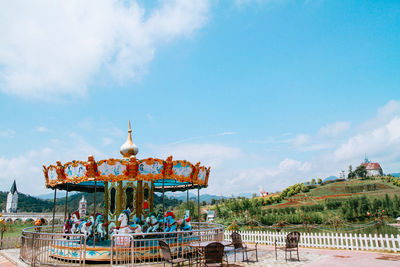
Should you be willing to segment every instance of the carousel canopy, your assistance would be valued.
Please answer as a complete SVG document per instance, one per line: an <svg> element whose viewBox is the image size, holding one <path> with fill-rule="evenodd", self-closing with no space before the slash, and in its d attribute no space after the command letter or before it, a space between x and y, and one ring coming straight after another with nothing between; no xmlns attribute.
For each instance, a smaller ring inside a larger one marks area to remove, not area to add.
<svg viewBox="0 0 400 267"><path fill-rule="evenodd" d="M68 162L63 164L59 161L54 165L47 166L43 165L43 169L46 183L46 187L66 190L71 191L78 191L93 192L96 184L96 190L100 192L104 190L104 182L134 181L150 181L154 183L154 191L162 192L164 186L164 191L183 191L189 189L207 187L210 171L210 167L200 166L200 162L195 165L185 160L172 160L172 155L165 160L153 158L141 159L136 159L135 155L138 153L138 147L132 142L130 122L127 141L122 145L120 151L124 158L122 159L113 159L113 158L95 161L93 156L89 156L87 161L76 161Z"/></svg>
<svg viewBox="0 0 400 267"><path fill-rule="evenodd" d="M98 191L104 191L104 182L135 181L153 181L155 190L161 192L163 185L166 191L182 191L189 189L207 187L210 170L210 167L206 168L198 163L196 165L184 160L179 160L173 161L171 156L165 160L150 158L138 160L133 155L129 159L107 159L96 162L92 156L89 156L88 161L74 161L63 164L58 160L56 165L43 166L44 176L45 174L46 187L66 190L71 191L83 191L90 192L94 191L95 182Z"/></svg>

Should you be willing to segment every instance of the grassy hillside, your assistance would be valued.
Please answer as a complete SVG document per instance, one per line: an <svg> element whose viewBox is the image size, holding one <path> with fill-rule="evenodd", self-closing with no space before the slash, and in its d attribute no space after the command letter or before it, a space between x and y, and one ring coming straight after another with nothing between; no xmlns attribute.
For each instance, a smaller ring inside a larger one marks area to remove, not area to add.
<svg viewBox="0 0 400 267"><path fill-rule="evenodd" d="M18 210L22 212L51 212L53 208L53 200L45 200L30 196L22 193L18 193ZM94 193L78 193L72 195L68 197L68 212L72 212L78 209L79 203L83 195L87 201L88 211L90 212L94 211ZM97 193L96 198L97 207L97 211L101 212L104 208L104 193ZM56 203L56 212L64 212L65 197L61 198L57 198ZM8 192L0 192L0 211L5 210L6 206L6 201ZM173 206L178 206L182 201L175 199L166 197L165 200L166 208ZM155 195L154 198L154 205L156 206L162 204L162 197Z"/></svg>
<svg viewBox="0 0 400 267"><path fill-rule="evenodd" d="M361 231L362 228L365 234L374 231L384 231L384 233L397 233L398 229L383 225L388 222L394 222L395 218L400 216L400 179L392 177L378 177L380 178L359 179L321 184L297 184L289 187L277 194L250 199L244 198L232 198L228 200L218 202L214 208L217 213L217 221L228 226L234 221L241 227L257 227L261 229L271 229L280 225L284 225L298 229L309 230L312 224L314 229L334 230L343 229L347 231Z"/></svg>
<svg viewBox="0 0 400 267"><path fill-rule="evenodd" d="M38 198L27 195L20 193L18 193L18 209L23 212L48 212L52 210L52 202L44 200L38 199ZM5 210L7 197L8 192L0 192L0 210Z"/></svg>
<svg viewBox="0 0 400 267"><path fill-rule="evenodd" d="M357 179L355 180L343 181L319 185L309 189L309 192L303 193L303 191L285 199L279 203L269 206L266 208L289 207L295 207L305 205L314 205L323 202L327 199L345 199L352 196L360 196L364 195L371 199L374 198L384 198L386 194L390 197L394 197L396 195L400 196L400 187L396 186L391 183L386 182L379 179L373 179L363 180Z"/></svg>

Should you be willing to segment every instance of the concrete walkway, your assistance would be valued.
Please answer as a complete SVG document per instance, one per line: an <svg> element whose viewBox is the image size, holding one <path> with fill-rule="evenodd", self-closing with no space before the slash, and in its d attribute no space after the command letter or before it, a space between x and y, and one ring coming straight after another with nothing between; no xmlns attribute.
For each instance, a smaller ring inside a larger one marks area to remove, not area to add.
<svg viewBox="0 0 400 267"><path fill-rule="evenodd" d="M233 267L246 266L258 267L275 266L294 266L314 267L337 266L366 267L400 267L400 254L390 253L369 252L359 251L334 250L322 249L309 249L301 248L299 249L300 261L297 261L296 253L292 253L293 259L286 262L285 260L284 251L278 251L278 259L275 261L275 256L274 247L270 246L259 246L259 261L250 263L241 262L242 258L242 255L238 253L237 258L237 262L234 262L233 254L228 256L229 266ZM23 266L28 266L19 259L19 249L0 250L0 267ZM109 266L108 264L85 264L88 266L98 267ZM249 260L255 260L255 253L252 251L249 255ZM156 267L164 265L162 264L158 264L156 265L150 265Z"/></svg>
<svg viewBox="0 0 400 267"><path fill-rule="evenodd" d="M11 262L6 258L4 256L0 255L0 267L12 267L17 266Z"/></svg>

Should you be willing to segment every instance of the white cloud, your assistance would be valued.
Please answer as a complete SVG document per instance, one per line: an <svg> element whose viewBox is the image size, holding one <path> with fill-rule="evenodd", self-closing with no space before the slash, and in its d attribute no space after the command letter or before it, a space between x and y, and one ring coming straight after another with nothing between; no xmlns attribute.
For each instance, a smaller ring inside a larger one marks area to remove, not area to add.
<svg viewBox="0 0 400 267"><path fill-rule="evenodd" d="M107 146L113 143L113 139L106 137L105 136L102 140L103 144L103 146Z"/></svg>
<svg viewBox="0 0 400 267"><path fill-rule="evenodd" d="M332 137L336 137L344 133L350 129L351 123L349 122L338 122L331 124L321 127L318 133L319 135L323 136Z"/></svg>
<svg viewBox="0 0 400 267"><path fill-rule="evenodd" d="M16 133L16 131L12 129L8 129L4 130L0 130L0 136L5 137L14 137Z"/></svg>
<svg viewBox="0 0 400 267"><path fill-rule="evenodd" d="M367 131L371 129L379 127L389 122L395 116L400 116L400 101L392 100L390 100L387 104L382 107L378 109L376 115L362 124L361 125L358 130L359 131L361 132L366 130Z"/></svg>
<svg viewBox="0 0 400 267"><path fill-rule="evenodd" d="M270 166L254 168L246 168L245 164L240 165L241 170L230 173L226 176L226 180L224 184L227 184L226 188L229 188L228 192L231 192L236 194L244 192L257 192L257 188L263 186L265 190L269 192L281 190L288 186L298 182L302 177L306 177L312 172L312 164L309 162L302 162L294 159L286 158L280 162L278 166ZM210 191L215 189L210 189Z"/></svg>
<svg viewBox="0 0 400 267"><path fill-rule="evenodd" d="M302 163L300 161L288 158L287 158L282 161L281 161L279 165L279 169L282 171L294 170L305 171L309 170L311 167L311 163L307 162Z"/></svg>
<svg viewBox="0 0 400 267"><path fill-rule="evenodd" d="M235 0L235 2L236 6L241 7L252 4L258 4L258 5L266 3L275 3L275 4L287 2L287 0Z"/></svg>
<svg viewBox="0 0 400 267"><path fill-rule="evenodd" d="M377 128L371 129L363 132L355 136L350 138L346 143L342 144L339 148L335 150L334 154L337 160L346 159L350 159L354 157L362 157L366 153L372 155L382 153L390 154L391 153L398 153L400 150L400 117L396 116L386 124Z"/></svg>
<svg viewBox="0 0 400 267"><path fill-rule="evenodd" d="M227 131L228 132L224 132L215 134L200 136L191 137L179 140L172 143L171 144L171 145L176 144L184 143L189 141L193 141L195 140L211 138L224 136L233 135L237 134L237 132Z"/></svg>
<svg viewBox="0 0 400 267"><path fill-rule="evenodd" d="M305 146L303 145L309 144L311 140L311 136L306 134L301 134L297 136L292 140L292 144L296 147Z"/></svg>
<svg viewBox="0 0 400 267"><path fill-rule="evenodd" d="M237 159L243 156L242 151L238 148L224 145L216 144L198 144L193 143L189 144L173 144L161 146L150 145L151 150L157 155L162 158L166 158L171 155L172 155L175 160L186 160L190 161L194 164L200 161L202 165L210 166L214 167L222 164L226 160L230 160Z"/></svg>
<svg viewBox="0 0 400 267"><path fill-rule="evenodd" d="M147 112L146 117L149 121L153 121L153 117L149 112L148 114Z"/></svg>
<svg viewBox="0 0 400 267"><path fill-rule="evenodd" d="M88 87L100 71L107 71L112 78L120 82L124 82L139 79L146 71L146 66L154 57L155 51L159 45L183 36L187 37L204 25L207 20L209 5L209 0L197 1L175 0L160 2L158 6L148 10L135 1L90 0L86 1L57 1L43 0L41 1L8 1L0 3L0 16L2 20L0 27L0 87L3 92L26 97L33 96L40 97L64 95L80 96L85 95Z"/></svg>
<svg viewBox="0 0 400 267"><path fill-rule="evenodd" d="M45 132L49 131L49 129L43 126L38 126L37 128L36 126L36 131L39 132Z"/></svg>
<svg viewBox="0 0 400 267"><path fill-rule="evenodd" d="M43 148L30 150L20 155L13 157L0 156L0 168L3 172L0 172L0 190L8 190L11 185L11 182L15 179L17 182L17 186L20 192L32 195L37 195L46 192L45 185L45 181L42 170L42 165L56 164L56 161L59 160L63 163L73 160L87 160L88 155L94 155L95 159L107 158L105 154L87 142L80 136L76 134L70 134L71 139L66 142L58 141L60 140L51 141Z"/></svg>

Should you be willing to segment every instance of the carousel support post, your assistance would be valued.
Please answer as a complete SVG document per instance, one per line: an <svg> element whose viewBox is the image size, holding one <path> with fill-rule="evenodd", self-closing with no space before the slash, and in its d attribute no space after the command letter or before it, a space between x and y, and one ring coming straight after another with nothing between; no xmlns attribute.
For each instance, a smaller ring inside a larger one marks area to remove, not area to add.
<svg viewBox="0 0 400 267"><path fill-rule="evenodd" d="M67 215L68 211L67 212L68 206L68 196L69 188L69 184L67 183L66 197L65 201L64 212L64 223L67 219Z"/></svg>
<svg viewBox="0 0 400 267"><path fill-rule="evenodd" d="M54 233L55 216L56 204L56 197L57 189L55 186L54 193L53 208L52 224L52 233Z"/></svg>
<svg viewBox="0 0 400 267"><path fill-rule="evenodd" d="M165 211L165 193L164 182L165 178L164 180L165 176L163 179L162 185L163 203L163 213L162 217L163 223L163 232L165 232L165 223L164 219Z"/></svg>
<svg viewBox="0 0 400 267"><path fill-rule="evenodd" d="M97 187L97 182L95 179L94 188L94 212L93 217L94 221L93 230L93 246L95 249L96 235L96 224L95 226L96 220L96 203L97 205L96 201Z"/></svg>
<svg viewBox="0 0 400 267"><path fill-rule="evenodd" d="M187 200L186 198L187 202L187 209L190 210L189 203L189 189L188 185L186 185L187 195Z"/></svg>
<svg viewBox="0 0 400 267"><path fill-rule="evenodd" d="M199 194L200 190L200 187L198 187L198 215L199 229L200 227L200 192Z"/></svg>

